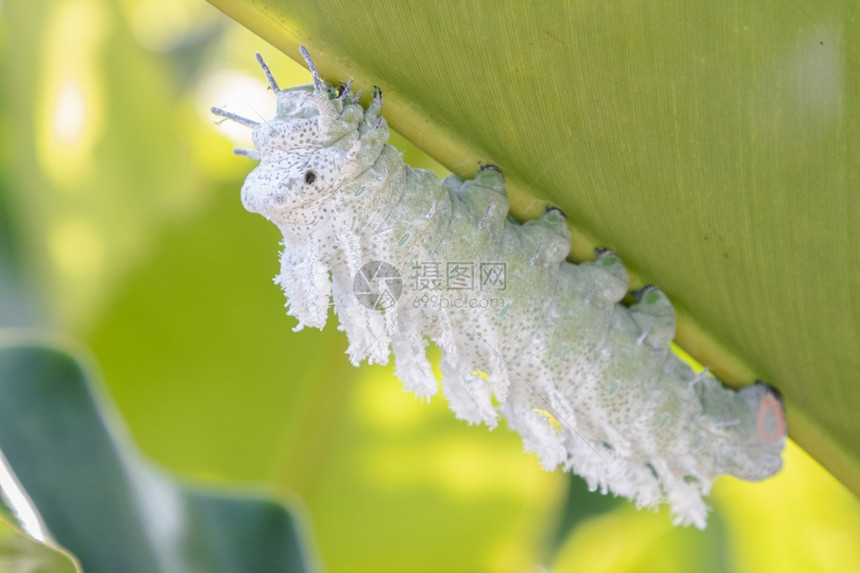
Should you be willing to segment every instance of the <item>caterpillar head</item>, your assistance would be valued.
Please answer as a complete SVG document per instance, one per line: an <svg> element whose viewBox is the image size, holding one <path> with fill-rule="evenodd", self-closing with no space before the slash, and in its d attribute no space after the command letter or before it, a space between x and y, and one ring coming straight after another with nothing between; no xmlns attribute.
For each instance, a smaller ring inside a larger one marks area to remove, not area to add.
<svg viewBox="0 0 860 573"><path fill-rule="evenodd" d="M313 77L313 84L281 90L259 53L257 58L277 99L276 116L268 121L258 122L212 107L213 113L251 127L255 150L235 149L235 153L256 159L261 162L247 177L241 191L242 203L248 211L261 214L278 225L296 230L311 231L320 216L318 206L374 163L388 138L387 124L381 116L382 96L377 87L371 105L365 110L359 102L360 93L354 94L350 88L351 81L334 88L320 79L315 66L305 48L300 47Z"/></svg>

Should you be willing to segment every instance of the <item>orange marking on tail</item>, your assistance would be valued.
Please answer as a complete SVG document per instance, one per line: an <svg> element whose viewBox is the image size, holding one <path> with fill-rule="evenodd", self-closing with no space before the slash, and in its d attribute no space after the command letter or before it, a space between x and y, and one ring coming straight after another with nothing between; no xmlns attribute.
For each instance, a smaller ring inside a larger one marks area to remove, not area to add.
<svg viewBox="0 0 860 573"><path fill-rule="evenodd" d="M772 394L767 394L762 401L757 416L757 432L760 439L764 442L770 444L775 444L782 440L785 434L785 428L786 428L784 411L778 400ZM775 426L770 432L767 423L769 414L777 421Z"/></svg>

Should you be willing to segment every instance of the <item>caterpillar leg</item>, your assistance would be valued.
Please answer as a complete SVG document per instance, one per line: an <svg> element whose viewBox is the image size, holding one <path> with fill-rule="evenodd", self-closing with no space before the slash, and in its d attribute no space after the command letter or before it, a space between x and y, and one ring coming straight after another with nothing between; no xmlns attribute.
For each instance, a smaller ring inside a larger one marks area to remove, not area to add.
<svg viewBox="0 0 860 573"><path fill-rule="evenodd" d="M378 86L374 86L374 93L373 98L364 115L364 121L360 129L373 129L380 122L383 102L382 92Z"/></svg>
<svg viewBox="0 0 860 573"><path fill-rule="evenodd" d="M565 260L570 251L570 234L563 211L554 207L548 207L538 219L527 221L521 225L516 224L510 227L511 231L506 238L504 246L504 256L509 259L517 261L524 266L549 272L551 277L557 274L559 264ZM553 281L547 281L540 279L534 279L537 284L545 284L549 287Z"/></svg>
<svg viewBox="0 0 860 573"><path fill-rule="evenodd" d="M556 206L551 205L547 205L544 211L544 215L553 214L557 220L563 221L566 229L566 215L564 211L560 208Z"/></svg>
<svg viewBox="0 0 860 573"><path fill-rule="evenodd" d="M637 339L637 344L647 344L656 349L665 349L667 344L675 337L675 311L671 303L661 290L650 285L633 292L634 298L638 301L628 309L634 320L639 326L642 333Z"/></svg>
<svg viewBox="0 0 860 573"><path fill-rule="evenodd" d="M501 199L507 207L507 195L505 185L504 177L500 169L493 165L483 165L473 179L464 181L460 192L472 196L478 193L484 196L489 196ZM505 210L501 218L507 215L507 210Z"/></svg>
<svg viewBox="0 0 860 573"><path fill-rule="evenodd" d="M629 277L620 259L612 250L604 248L597 248L595 261L578 264L579 271L584 275L582 283L590 286L585 296L585 303L598 302L618 303L626 294L629 282Z"/></svg>
<svg viewBox="0 0 860 573"><path fill-rule="evenodd" d="M445 187L452 193L452 198L461 210L454 217L464 229L470 228L469 234L475 233L475 238L470 250L483 252L491 259L496 256L504 230L505 222L509 207L502 173L497 167L483 166L474 179L462 181L458 186L456 181L446 181Z"/></svg>
<svg viewBox="0 0 860 573"><path fill-rule="evenodd" d="M548 206L535 224L543 229L539 249L532 258L534 264L538 264L550 268L556 267L566 259L570 251L570 232L567 226L565 214L562 210L556 207Z"/></svg>
<svg viewBox="0 0 860 573"><path fill-rule="evenodd" d="M451 192L457 193L461 192L464 182L463 180L452 174L446 177L442 182L444 188Z"/></svg>
<svg viewBox="0 0 860 573"><path fill-rule="evenodd" d="M374 98L366 112L359 103L360 91L353 95L350 89L352 79L349 83L343 85L343 90L339 98L343 103L343 110L340 117L348 123L355 121L360 121L358 128L358 141L353 143L353 150L355 154L362 153L367 157L367 163L359 159L358 163L365 166L378 156L389 136L389 132L386 121L381 117L382 105L381 91L375 87Z"/></svg>

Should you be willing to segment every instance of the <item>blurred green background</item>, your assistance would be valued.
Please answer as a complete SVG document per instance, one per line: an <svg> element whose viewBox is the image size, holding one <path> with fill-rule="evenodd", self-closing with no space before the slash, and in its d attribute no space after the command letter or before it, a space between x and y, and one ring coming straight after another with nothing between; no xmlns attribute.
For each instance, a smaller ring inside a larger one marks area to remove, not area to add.
<svg viewBox="0 0 860 573"><path fill-rule="evenodd" d="M310 81L305 70L210 6L197 0L90 0L11 2L0 3L0 55L3 72L0 112L0 326L33 327L68 334L92 348L109 391L143 453L178 475L224 484L253 482L294 499L303 508L315 551L327 571L539 571L539 565L554 571L860 571L860 503L798 448L789 444L784 472L758 485L721 477L711 498L715 510L706 532L672 528L667 513L652 514L589 492L566 474L542 472L534 456L523 454L519 437L503 428L491 432L457 422L439 396L426 405L403 391L389 368L348 366L343 335L331 323L325 331L291 332L295 322L283 314L283 297L271 279L277 271L278 229L241 209L237 191L253 162L230 154L230 147L248 139L244 130L213 122L208 106L221 105L252 118L271 116L274 102L251 56L261 51L283 87ZM446 172L396 135L393 142L412 164Z"/></svg>

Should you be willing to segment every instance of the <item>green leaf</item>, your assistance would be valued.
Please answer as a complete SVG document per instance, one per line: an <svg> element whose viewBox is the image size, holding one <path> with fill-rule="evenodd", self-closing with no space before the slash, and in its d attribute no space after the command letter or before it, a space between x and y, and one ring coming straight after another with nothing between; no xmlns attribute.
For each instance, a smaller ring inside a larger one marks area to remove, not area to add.
<svg viewBox="0 0 860 573"><path fill-rule="evenodd" d="M546 201L566 211L573 229L572 258L589 258L595 245L615 248L634 275L634 286L651 281L665 290L679 311L678 344L728 382L741 385L759 377L778 387L786 398L791 436L850 488L860 494L860 383L858 314L854 295L860 288L860 194L860 152L855 135L860 129L860 101L855 95L860 23L854 4L833 0L792 11L776 0L718 6L708 2L561 2L500 5L489 1L461 3L389 3L324 0L317 2L211 0L216 6L297 60L299 44L307 45L323 76L334 81L354 76L360 89L377 83L386 95L386 117L391 125L458 175L472 175L482 161L503 167L516 216L534 217Z"/></svg>
<svg viewBox="0 0 860 573"><path fill-rule="evenodd" d="M109 410L98 404L94 382L73 356L61 350L7 335L0 346L0 448L56 541L76 555L86 572L204 572L208 573L260 571L287 572L308 570L308 563L293 515L280 502L257 495L217 492L177 482L138 456Z"/></svg>

